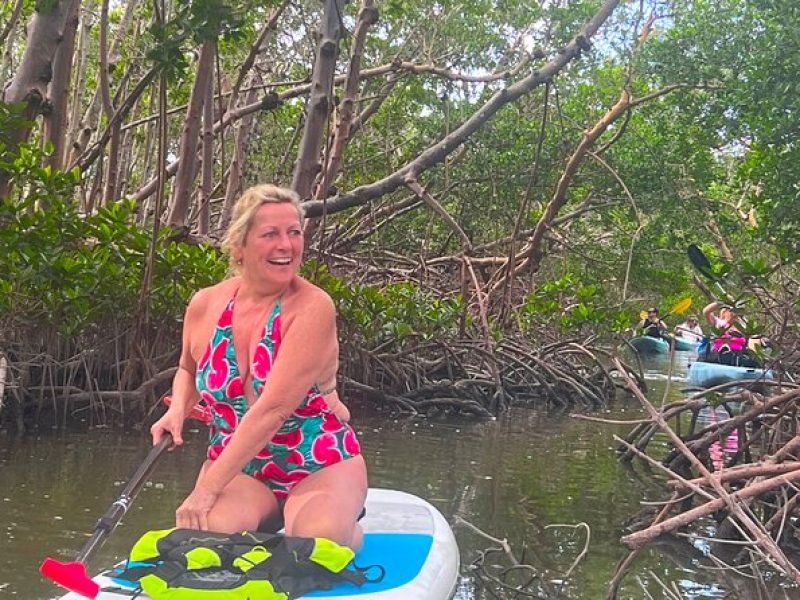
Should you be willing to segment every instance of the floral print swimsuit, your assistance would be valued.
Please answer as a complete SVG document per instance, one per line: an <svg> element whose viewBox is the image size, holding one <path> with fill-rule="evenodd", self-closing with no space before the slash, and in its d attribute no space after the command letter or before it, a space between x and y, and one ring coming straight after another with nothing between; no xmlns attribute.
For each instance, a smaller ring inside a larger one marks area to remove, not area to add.
<svg viewBox="0 0 800 600"><path fill-rule="evenodd" d="M354 432L350 425L340 420L329 408L323 396L315 384L266 446L243 468L243 472L265 483L280 500L285 499L294 485L315 471L360 454L360 447ZM215 460L229 443L234 431L249 408L236 359L232 337L232 320L235 294L222 313L205 354L199 362L196 375L196 388L212 414L207 455L209 459ZM260 396L266 379L276 358L281 341L280 299L278 299L267 321L255 350L251 371L253 388L256 398Z"/></svg>

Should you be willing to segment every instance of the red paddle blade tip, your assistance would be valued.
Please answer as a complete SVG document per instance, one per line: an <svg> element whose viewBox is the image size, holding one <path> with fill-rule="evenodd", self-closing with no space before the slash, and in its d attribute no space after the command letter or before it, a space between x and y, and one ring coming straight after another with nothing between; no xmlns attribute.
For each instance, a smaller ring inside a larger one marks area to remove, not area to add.
<svg viewBox="0 0 800 600"><path fill-rule="evenodd" d="M100 586L88 577L86 573L85 566L79 562L63 563L51 558L46 558L39 568L39 572L45 577L59 585L79 595L92 599L96 598L100 591Z"/></svg>

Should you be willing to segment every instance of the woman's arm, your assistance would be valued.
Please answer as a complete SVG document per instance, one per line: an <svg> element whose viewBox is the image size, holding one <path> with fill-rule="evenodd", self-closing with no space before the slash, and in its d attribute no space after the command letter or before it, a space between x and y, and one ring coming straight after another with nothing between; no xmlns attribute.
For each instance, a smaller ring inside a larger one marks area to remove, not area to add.
<svg viewBox="0 0 800 600"><path fill-rule="evenodd" d="M300 404L313 384L322 378L330 364L338 358L338 345L334 305L326 294L319 292L311 295L306 306L299 307L295 318L287 328L281 341L280 352L273 365L260 396L247 412L237 428L224 452L214 461L198 480L197 487L218 495L233 478L272 438Z"/></svg>
<svg viewBox="0 0 800 600"><path fill-rule="evenodd" d="M183 445L182 427L186 417L200 398L195 385L196 362L191 352L192 333L196 330L204 310L201 305L203 292L201 289L190 301L185 312L182 336L182 347L177 370L172 382L172 401L168 410L151 428L154 445L158 443L166 431L172 434L175 446Z"/></svg>
<svg viewBox="0 0 800 600"><path fill-rule="evenodd" d="M703 312L703 316L708 323L716 328L716 318L713 312L721 305L718 301L714 301L704 307Z"/></svg>

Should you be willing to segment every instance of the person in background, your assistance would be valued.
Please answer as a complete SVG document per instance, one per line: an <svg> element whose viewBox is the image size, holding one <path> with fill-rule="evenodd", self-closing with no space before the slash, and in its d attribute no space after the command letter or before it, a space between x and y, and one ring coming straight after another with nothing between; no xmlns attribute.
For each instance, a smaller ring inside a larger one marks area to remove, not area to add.
<svg viewBox="0 0 800 600"><path fill-rule="evenodd" d="M710 325L719 331L706 347L706 361L734 366L757 367L758 363L747 350L748 344L746 338L737 327L741 324L740 319L731 306L715 301L707 305L703 310L703 316Z"/></svg>
<svg viewBox="0 0 800 600"><path fill-rule="evenodd" d="M207 456L192 491L176 511L176 527L224 533L256 530L283 517L287 536L324 537L358 551L364 537L357 521L367 495L367 470L345 406L340 402L336 388L339 349L334 302L327 293L298 275L304 247L302 210L295 192L268 184L249 188L236 203L223 245L236 275L196 293L188 305L184 321L182 350L173 384L171 407L151 428L154 445L169 431L176 446L182 445L182 426L192 407L202 399L213 415Z"/></svg>
<svg viewBox="0 0 800 600"><path fill-rule="evenodd" d="M641 335L659 338L666 337L667 328L663 321L659 317L657 308L654 307L647 310L647 317L638 323L637 328Z"/></svg>
<svg viewBox="0 0 800 600"><path fill-rule="evenodd" d="M694 343L698 343L705 337L702 328L698 325L698 320L696 316L690 316L682 323L674 328L675 335L687 341Z"/></svg>

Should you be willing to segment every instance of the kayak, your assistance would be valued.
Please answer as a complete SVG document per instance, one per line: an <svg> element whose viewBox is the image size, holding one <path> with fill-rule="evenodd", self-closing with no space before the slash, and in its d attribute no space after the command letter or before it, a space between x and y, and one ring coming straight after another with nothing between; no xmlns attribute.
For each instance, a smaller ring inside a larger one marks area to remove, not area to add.
<svg viewBox="0 0 800 600"><path fill-rule="evenodd" d="M639 336L630 340L630 344L641 354L665 354L670 352L670 346L668 341L662 338L658 338L649 336Z"/></svg>
<svg viewBox="0 0 800 600"><path fill-rule="evenodd" d="M697 351L698 347L698 342L687 340L680 337L674 337L674 346L676 351L683 351L692 352Z"/></svg>
<svg viewBox="0 0 800 600"><path fill-rule="evenodd" d="M773 379L772 371L767 369L724 365L716 363L700 362L695 362L689 365L688 378L688 383L693 386L706 388L734 381L763 380L769 380Z"/></svg>
<svg viewBox="0 0 800 600"><path fill-rule="evenodd" d="M364 545L353 560L358 566L379 565L386 569L382 581L357 587L349 583L340 584L329 590L315 591L300 598L330 598L342 600L446 600L452 598L456 589L460 560L458 548L451 528L440 512L428 502L408 493L392 490L370 488L365 503L366 514L360 522L364 530ZM93 578L102 588L97 600L130 600L133 590L129 582L114 578L114 568ZM71 592L61 600L79 600L83 597ZM135 597L142 600L150 597L143 594Z"/></svg>

